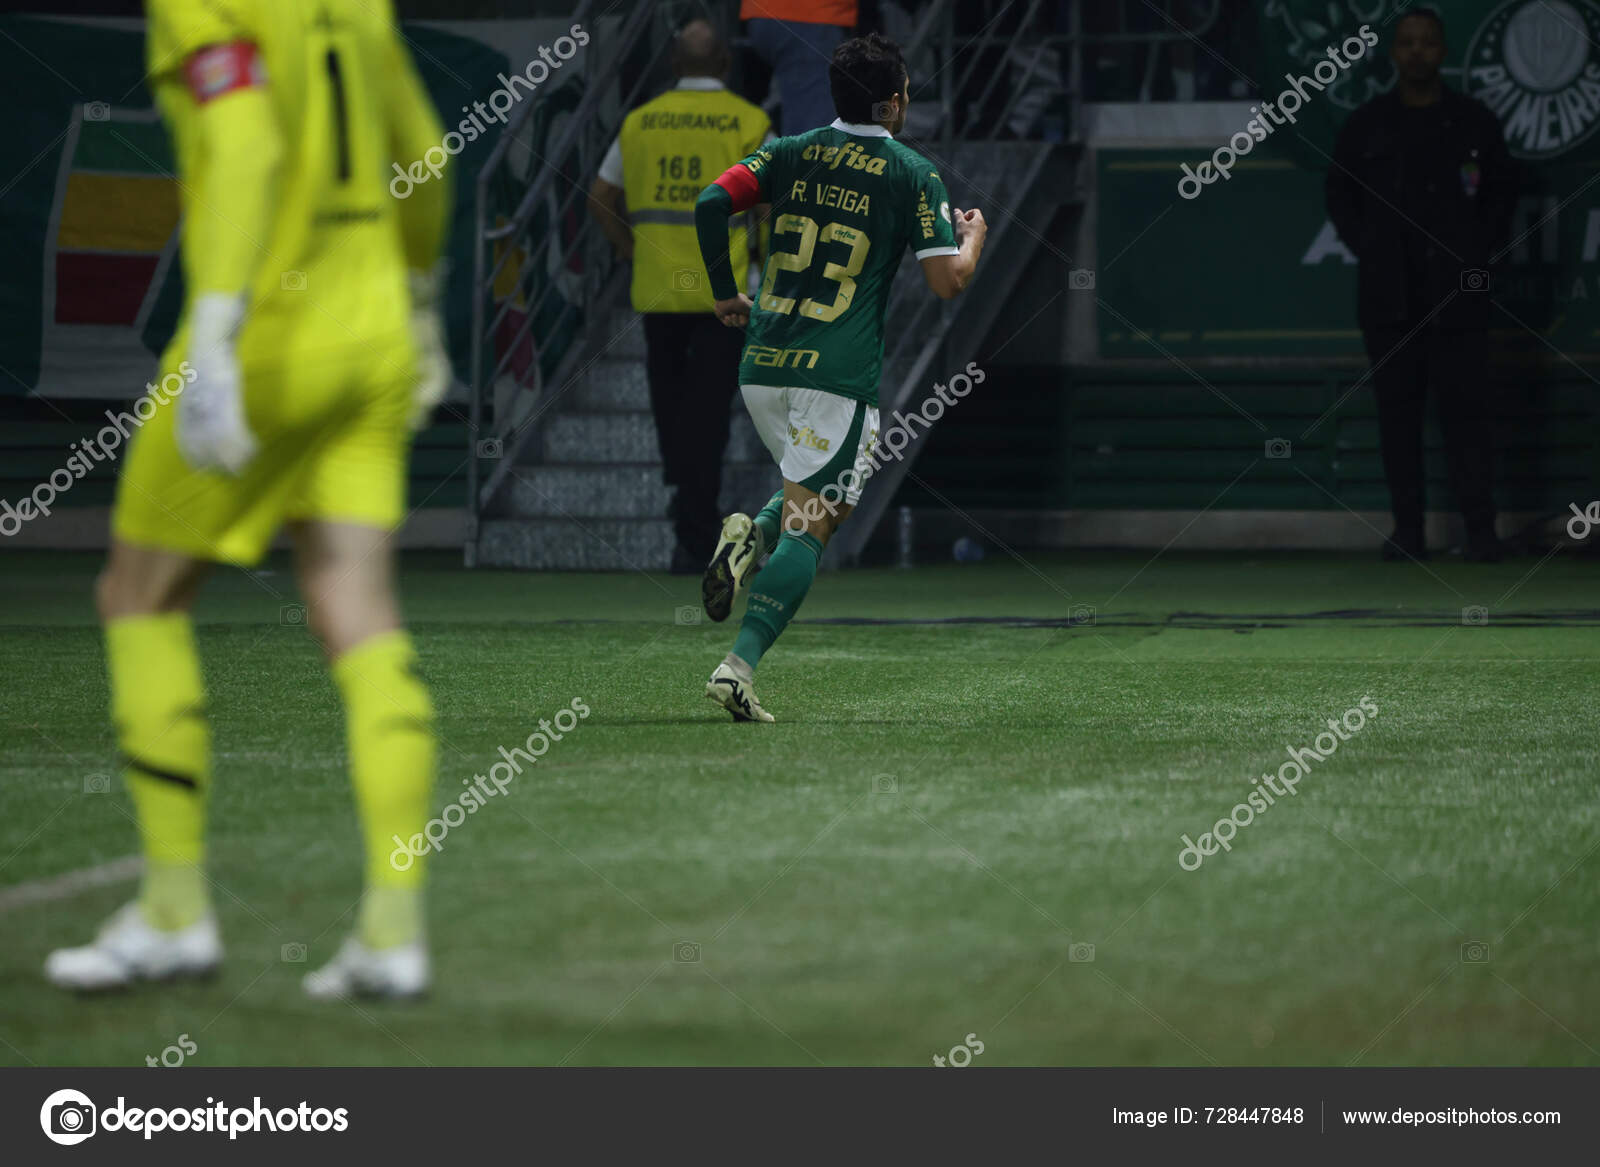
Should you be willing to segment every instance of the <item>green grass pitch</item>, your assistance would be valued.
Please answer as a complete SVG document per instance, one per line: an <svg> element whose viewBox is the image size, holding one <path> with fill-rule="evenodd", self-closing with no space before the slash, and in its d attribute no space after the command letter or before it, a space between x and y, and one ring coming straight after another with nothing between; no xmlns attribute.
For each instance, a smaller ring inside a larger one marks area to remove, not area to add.
<svg viewBox="0 0 1600 1167"><path fill-rule="evenodd" d="M824 575L758 678L776 726L733 725L701 696L703 679L731 642L733 627L678 621L698 600L695 578L467 573L446 555L406 559L405 601L441 717L438 805L576 697L593 713L499 797L451 833L434 862L430 896L437 990L421 1005L314 1005L300 996L299 974L329 956L352 920L359 866L338 707L280 561L262 573L223 572L198 612L218 750L210 839L229 962L216 981L89 1000L56 994L39 973L48 949L80 941L131 892L127 881L39 899L49 881L135 853L125 792L85 792L86 777L115 772L101 651L90 608L93 557L14 553L0 557L0 1002L0 1063L139 1065L188 1034L192 1064L927 1064L973 1034L984 1046L973 1064L1594 1064L1600 1061L1600 766L1600 634L1592 563L1382 565L1362 557L1085 554ZM1364 695L1380 712L1194 873L1179 869L1180 834L1197 836Z"/></svg>

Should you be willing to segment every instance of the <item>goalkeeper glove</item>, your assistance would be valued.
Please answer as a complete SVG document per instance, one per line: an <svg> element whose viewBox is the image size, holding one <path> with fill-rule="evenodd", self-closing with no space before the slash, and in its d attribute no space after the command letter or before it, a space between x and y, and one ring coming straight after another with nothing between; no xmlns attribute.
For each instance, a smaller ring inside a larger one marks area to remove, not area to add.
<svg viewBox="0 0 1600 1167"><path fill-rule="evenodd" d="M192 307L188 360L195 376L179 397L176 430L178 448L186 463L197 469L238 475L255 455L258 446L246 419L243 397L243 380L234 344L244 312L244 298L213 293L199 296Z"/></svg>

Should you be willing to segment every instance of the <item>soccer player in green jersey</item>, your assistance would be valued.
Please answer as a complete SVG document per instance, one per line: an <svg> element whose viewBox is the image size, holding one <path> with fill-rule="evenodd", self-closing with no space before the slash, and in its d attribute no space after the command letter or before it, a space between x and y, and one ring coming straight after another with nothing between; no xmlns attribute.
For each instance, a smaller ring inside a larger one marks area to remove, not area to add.
<svg viewBox="0 0 1600 1167"><path fill-rule="evenodd" d="M696 225L720 320L728 327L748 326L740 370L741 393L758 431L783 474L783 487L756 516L729 515L702 586L706 611L713 620L726 620L739 591L750 581L749 603L735 645L707 681L706 694L740 721L773 721L753 692L753 671L798 610L815 576L824 545L860 498L861 484L876 467L877 399L888 291L905 249L912 247L931 290L945 300L962 292L974 273L987 229L979 210L951 210L944 184L931 162L893 139L904 125L910 92L904 59L894 42L875 35L842 42L830 62L830 86L838 118L829 126L772 141L729 169L701 193L696 206ZM728 254L728 217L759 203L771 204L772 239L757 303L738 291ZM757 574L754 565L768 550L772 555Z"/></svg>

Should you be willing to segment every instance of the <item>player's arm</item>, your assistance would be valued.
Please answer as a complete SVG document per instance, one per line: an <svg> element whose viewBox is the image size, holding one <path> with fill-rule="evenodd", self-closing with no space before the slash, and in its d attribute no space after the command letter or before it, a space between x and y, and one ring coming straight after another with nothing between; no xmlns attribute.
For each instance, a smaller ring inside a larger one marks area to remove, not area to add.
<svg viewBox="0 0 1600 1167"><path fill-rule="evenodd" d="M409 274L412 329L418 352L417 382L414 391L412 427L424 426L450 386L452 376L440 307L448 272L442 256L447 239L452 205L452 182L434 181L413 184L407 197L398 201L402 243ZM426 158L430 150L442 152L443 127L398 33L390 38L387 109L391 152L402 169Z"/></svg>
<svg viewBox="0 0 1600 1167"><path fill-rule="evenodd" d="M198 297L223 297L242 304L265 257L285 149L256 45L247 41L203 47L189 58L183 71L197 107L198 140L192 173L183 176L193 192L188 240L194 245L185 259L185 276L193 282Z"/></svg>
<svg viewBox="0 0 1600 1167"><path fill-rule="evenodd" d="M184 258L185 275L193 290L190 304L188 359L195 376L179 405L177 436L182 456L196 468L239 473L257 448L245 415L242 377L234 350L257 270L265 260L285 150L257 44L248 38L201 46L185 57L181 74L195 104L195 140L185 181L190 191Z"/></svg>
<svg viewBox="0 0 1600 1167"><path fill-rule="evenodd" d="M939 298L949 300L960 294L966 287L975 273L986 235L987 226L981 211L974 209L962 210L955 208L952 212L954 234L959 243L954 254L934 254L921 258L920 263L927 284Z"/></svg>
<svg viewBox="0 0 1600 1167"><path fill-rule="evenodd" d="M597 177L593 182L587 196L587 204L589 213L620 258L627 260L633 259L634 249L633 233L627 220L623 188L609 183L605 179Z"/></svg>
<svg viewBox="0 0 1600 1167"><path fill-rule="evenodd" d="M587 206L590 215L620 257L631 261L634 251L633 233L627 220L624 195L624 174L620 140L616 138L608 149L587 196Z"/></svg>
<svg viewBox="0 0 1600 1167"><path fill-rule="evenodd" d="M725 326L741 327L748 323L752 302L740 291L730 264L728 220L731 216L752 208L766 200L761 177L772 157L770 151L763 149L729 168L701 193L694 208L698 241L714 298L716 315Z"/></svg>
<svg viewBox="0 0 1600 1167"><path fill-rule="evenodd" d="M759 269L763 269L770 247L772 203L762 200L751 207L745 218L749 253ZM754 156L758 151L768 148L775 137L765 112L758 109L754 137L746 146L747 155Z"/></svg>
<svg viewBox="0 0 1600 1167"><path fill-rule="evenodd" d="M928 286L941 299L951 299L964 290L974 274L986 235L987 225L980 211L951 209L945 187L937 172L928 167L918 177L915 192L913 247Z"/></svg>

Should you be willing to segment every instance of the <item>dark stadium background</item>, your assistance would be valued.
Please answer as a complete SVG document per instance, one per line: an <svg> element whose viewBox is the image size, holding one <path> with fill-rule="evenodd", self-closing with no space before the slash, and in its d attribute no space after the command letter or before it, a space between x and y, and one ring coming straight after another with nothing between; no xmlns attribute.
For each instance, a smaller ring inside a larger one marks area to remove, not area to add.
<svg viewBox="0 0 1600 1167"><path fill-rule="evenodd" d="M1351 105L1387 83L1386 40L1353 75L1192 203L1174 197L1178 163L1203 159L1248 117L1250 103L1317 58L1333 15L1353 24L1390 17L1404 5L1319 4L1298 0L1174 0L1163 9L1134 0L952 5L952 35L963 48L959 62L912 93L930 143L960 170L976 139L1022 140L1053 159L1031 198L1013 184L966 194L996 222L1022 221L1033 244L993 256L976 296L995 302L975 346L993 375L925 440L882 513L914 508L919 555L943 559L954 539L982 528L1012 547L1162 546L1182 527L1185 547L1371 548L1387 517L1375 417L1353 316L1353 266L1331 248L1320 185L1333 130ZM1560 536L1555 517L1596 495L1595 344L1595 257L1584 250L1600 136L1522 160L1524 192L1517 227L1530 236L1497 272L1494 358L1501 535ZM70 36L129 107L145 103L133 26L65 31L11 15L0 51L18 85L19 154L47 153L11 188L5 222L8 308L0 402L7 452L1 481L13 492L48 470L63 438L120 396L112 373L69 393L38 374L36 328L42 228L58 166L48 150L60 104L80 95L28 57ZM556 20L570 5L412 2L397 7L438 50L421 65L443 106L465 67L445 49L472 18ZM468 443L465 387L418 442L412 500L446 512L465 501ZM452 286L452 342L462 382L469 382L471 171L471 152L458 168L457 274ZM668 80L658 45L672 21L706 11L731 28L731 4L657 4L656 31L632 51L645 97ZM1446 81L1460 86L1459 62L1499 4L1464 0L1444 6L1451 31ZM1434 542L1451 542L1455 529L1437 428L1429 420L1429 504ZM1021 61L1040 46L1027 87L1039 90L1031 120L993 121L1018 94ZM904 30L929 7L865 4L862 24ZM103 467L62 504L70 510L106 505L111 473ZM163 290L143 339L156 352L177 306L176 286ZM133 17L139 4L72 0L52 11ZM458 546L461 526L444 519L413 533L413 544ZM760 97L767 79L749 51L738 54L735 84ZM88 518L22 541L94 540ZM868 558L889 556L895 524L879 520ZM1264 457L1271 440L1289 441L1292 457ZM1034 32L1062 39L1078 20L1084 37L1040 44ZM1094 272L1095 288L1074 287L1071 271ZM962 364L935 358L924 381ZM560 212L581 229L581 199ZM936 118L947 99L955 116Z"/></svg>
<svg viewBox="0 0 1600 1167"><path fill-rule="evenodd" d="M700 620L699 578L674 578L643 393L642 345L619 268L584 215L583 193L623 113L669 82L663 50L676 22L707 13L737 38L734 2L597 4L591 48L538 93L497 160L485 139L458 158L448 322L458 385L416 442L400 589L440 711L440 795L577 693L596 713L503 814L480 814L434 870L439 993L414 1012L317 1011L300 997L298 973L330 952L359 877L338 710L282 558L218 577L196 615L220 746L214 872L274 926L224 903L231 962L216 984L83 1006L42 983L43 953L82 938L123 899L139 860L117 768L93 598L115 469L102 465L0 548L0 1000L0 1063L131 1065L193 1033L198 1065L917 1064L978 1032L978 1065L1594 1065L1596 1061L1596 622L1591 538L1568 529L1573 507L1600 512L1600 129L1590 120L1552 142L1517 137L1520 242L1493 273L1496 491L1507 562L1464 564L1436 426L1428 425L1430 563L1380 563L1389 515L1350 262L1328 226L1321 188L1334 133L1353 107L1392 81L1385 50L1400 0L868 0L861 19L914 46L910 138L944 166L955 201L983 209L992 228L976 284L947 309L903 270L890 309L884 411L912 406L973 360L986 379L868 493L823 560L803 613L761 671L775 726L732 726L700 693L733 628ZM182 302L165 250L164 147L148 106L139 3L55 0L0 13L8 146L0 214L0 500L20 499L141 388ZM573 4L396 0L406 33L445 119L572 21ZM1450 30L1445 82L1473 90L1464 62L1497 62L1509 13L1600 77L1600 0L1440 0ZM1179 870L1180 834L1205 832L1261 772L1370 693L1382 715L1203 871ZM1177 182L1331 45L1370 21L1381 46L1195 200ZM728 508L758 507L775 473L741 418L729 457ZM120 193L59 227L73 175L93 173ZM738 44L734 86L764 95L760 64ZM478 212L514 227L507 247L478 232ZM486 278L505 253L520 275Z"/></svg>

